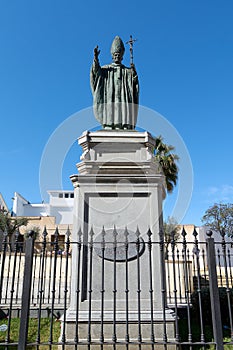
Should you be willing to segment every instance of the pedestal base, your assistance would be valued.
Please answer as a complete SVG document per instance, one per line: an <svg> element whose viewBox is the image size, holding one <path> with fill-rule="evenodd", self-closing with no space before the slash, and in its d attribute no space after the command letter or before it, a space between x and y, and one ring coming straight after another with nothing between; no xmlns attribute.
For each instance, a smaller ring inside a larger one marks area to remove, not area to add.
<svg viewBox="0 0 233 350"><path fill-rule="evenodd" d="M99 312L93 312L89 320L88 321L89 315L85 312L81 312L79 315L78 327L76 324L76 311L68 311L66 322L62 321L62 333L65 326L66 342L71 343L78 339L78 346L88 346L88 338L91 342L91 349L100 349L103 341L104 349L113 349L113 344L118 349L126 349L126 345L129 345L130 349L138 349L139 343L141 348L146 349L152 348L152 343L154 349L160 349L164 348L163 342L166 338L166 342L174 342L175 326L175 321L173 312L169 309L166 309L164 314L160 311L154 311L153 316L153 323L151 320L151 314L147 311L141 311L139 316L138 312L129 312L127 322L125 312L121 312L117 311L115 316L116 322L113 321L113 312L105 312L103 322L101 322L101 316ZM175 349L175 344L168 344L168 349Z"/></svg>

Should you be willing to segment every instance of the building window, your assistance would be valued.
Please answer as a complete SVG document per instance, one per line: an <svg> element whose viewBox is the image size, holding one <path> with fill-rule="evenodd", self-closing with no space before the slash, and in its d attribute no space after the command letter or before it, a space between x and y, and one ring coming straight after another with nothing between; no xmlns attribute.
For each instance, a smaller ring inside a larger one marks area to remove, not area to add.
<svg viewBox="0 0 233 350"><path fill-rule="evenodd" d="M70 198L74 198L74 193L71 193L70 196Z"/></svg>
<svg viewBox="0 0 233 350"><path fill-rule="evenodd" d="M63 193L59 193L59 198L63 198Z"/></svg>
<svg viewBox="0 0 233 350"><path fill-rule="evenodd" d="M65 193L65 198L69 198L69 193Z"/></svg>

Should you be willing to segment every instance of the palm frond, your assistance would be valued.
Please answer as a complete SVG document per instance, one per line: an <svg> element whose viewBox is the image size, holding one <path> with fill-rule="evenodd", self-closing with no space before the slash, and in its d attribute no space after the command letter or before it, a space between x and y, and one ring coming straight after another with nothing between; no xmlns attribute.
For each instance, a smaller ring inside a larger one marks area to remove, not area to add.
<svg viewBox="0 0 233 350"><path fill-rule="evenodd" d="M155 159L159 164L162 171L165 177L167 190L171 194L173 190L177 183L178 177L178 167L176 163L179 159L178 155L177 154L171 152L175 150L174 146L165 144L161 135L155 139L155 147L154 151L155 155Z"/></svg>

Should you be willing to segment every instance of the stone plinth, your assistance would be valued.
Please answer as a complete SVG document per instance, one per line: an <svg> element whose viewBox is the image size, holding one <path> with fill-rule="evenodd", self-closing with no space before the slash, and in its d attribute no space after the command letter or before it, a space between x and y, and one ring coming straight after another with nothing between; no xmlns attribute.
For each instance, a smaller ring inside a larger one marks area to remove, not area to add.
<svg viewBox="0 0 233 350"><path fill-rule="evenodd" d="M164 177L158 172L158 166L154 160L153 151L155 141L148 132L126 131L99 131L95 132L85 132L79 139L79 143L83 149L83 153L81 157L81 162L76 165L80 174L71 176L75 191L74 227L84 229L86 223L89 230L92 225L94 231L99 230L103 227L112 229L114 225L118 228L127 227L135 231L138 226L141 232L146 231L149 227L155 232L159 232L159 225L158 220L160 217L162 209L162 201L165 195L164 186Z"/></svg>
<svg viewBox="0 0 233 350"><path fill-rule="evenodd" d="M156 339L163 339L162 331L164 316L168 323L169 333L173 338L174 319L171 311L166 308L163 290L164 266L161 266L161 255L159 243L159 233L162 223L162 202L165 196L164 179L154 158L153 152L155 141L148 132L126 131L97 131L95 132L85 132L79 139L79 143L82 147L83 151L81 162L76 165L80 174L71 176L75 191L73 233L72 242L81 241L83 245L81 251L75 242L72 247L72 286L70 307L66 315L65 325L69 339L75 339L75 321L78 316L78 330L80 339L87 339L88 325L92 324L92 340L99 341L101 323L105 339L110 340L114 337L125 340L125 323L128 322L131 330L130 339L138 339L138 321L143 331L142 338L149 340L149 327L152 317L157 330ZM112 335L113 323L116 327L116 334ZM149 239L158 244L152 244L149 249ZM127 245L126 241L125 228L127 228ZM148 235L149 227L153 235Z"/></svg>

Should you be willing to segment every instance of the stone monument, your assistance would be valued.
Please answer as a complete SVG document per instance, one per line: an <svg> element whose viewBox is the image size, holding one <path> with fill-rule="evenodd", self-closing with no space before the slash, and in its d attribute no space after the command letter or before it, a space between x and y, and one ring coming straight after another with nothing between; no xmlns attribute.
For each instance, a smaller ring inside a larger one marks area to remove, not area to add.
<svg viewBox="0 0 233 350"><path fill-rule="evenodd" d="M163 339L164 318L166 319L168 336L173 338L174 321L172 312L166 306L164 290L164 268L161 264L161 254L160 245L150 243L160 241L159 233L162 226L162 203L165 196L164 177L160 172L153 155L155 141L149 132L140 132L135 130L138 108L139 87L137 74L133 62L129 69L121 64L124 48L122 40L117 36L113 42L111 51L114 63L100 68L98 59L99 51L97 46L94 51L94 61L91 71L91 84L94 100L94 111L96 118L102 125L104 129L94 132L86 131L77 139L83 150L81 161L77 164L78 174L70 177L74 186L75 198L72 242L72 279L71 302L63 321L68 340L78 339L85 344L110 342L149 342ZM131 51L133 41L131 36Z"/></svg>

